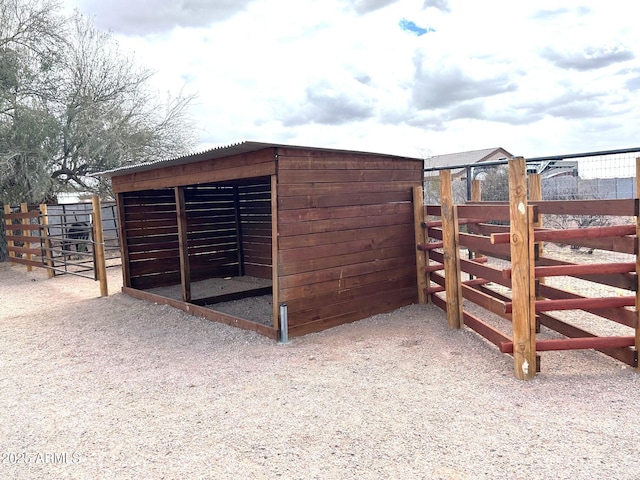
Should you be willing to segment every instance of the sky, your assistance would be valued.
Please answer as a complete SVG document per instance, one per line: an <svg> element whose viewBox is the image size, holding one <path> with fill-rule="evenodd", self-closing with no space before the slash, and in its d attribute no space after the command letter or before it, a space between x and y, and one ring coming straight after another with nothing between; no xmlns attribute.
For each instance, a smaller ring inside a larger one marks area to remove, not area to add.
<svg viewBox="0 0 640 480"><path fill-rule="evenodd" d="M201 139L198 151L246 140L365 151L420 157L503 146L511 154L529 157L640 147L640 35L634 3L627 0L537 1L484 0L65 0L65 6L93 18L96 28L112 32L122 47L132 52L140 64L155 71L152 84L163 94L182 91L199 96L191 109Z"/></svg>

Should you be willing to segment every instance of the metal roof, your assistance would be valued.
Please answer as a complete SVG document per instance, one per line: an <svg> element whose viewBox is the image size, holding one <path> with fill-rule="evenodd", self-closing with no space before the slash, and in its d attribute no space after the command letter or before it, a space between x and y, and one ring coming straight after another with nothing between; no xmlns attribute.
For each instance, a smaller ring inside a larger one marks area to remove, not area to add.
<svg viewBox="0 0 640 480"><path fill-rule="evenodd" d="M494 147L485 149L441 155L435 155L425 159L425 163L432 167L447 167L461 165L466 165L481 162L493 156L498 153L502 153L506 158L510 158L513 156L501 147Z"/></svg>
<svg viewBox="0 0 640 480"><path fill-rule="evenodd" d="M146 171L171 166L183 165L205 160L210 160L240 154L248 153L269 148L298 148L307 150L333 152L373 155L391 158L402 158L422 161L423 159L404 156L369 152L313 147L291 145L285 144L248 141L243 141L223 146L215 147L205 151L184 156L160 160L133 165L125 166L97 173L93 175L111 177L118 175Z"/></svg>

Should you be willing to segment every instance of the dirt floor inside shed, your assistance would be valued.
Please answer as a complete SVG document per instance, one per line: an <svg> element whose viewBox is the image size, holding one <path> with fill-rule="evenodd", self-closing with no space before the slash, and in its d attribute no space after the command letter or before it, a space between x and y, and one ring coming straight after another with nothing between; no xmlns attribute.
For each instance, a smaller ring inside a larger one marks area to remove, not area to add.
<svg viewBox="0 0 640 480"><path fill-rule="evenodd" d="M272 305L273 295L256 295L247 298L206 305L208 308L268 326L273 326L273 312ZM196 300L259 288L271 286L271 280L247 276L237 277L213 278L191 283L192 300ZM177 300L182 300L182 292L180 284L174 286L160 287L147 290L149 292Z"/></svg>
<svg viewBox="0 0 640 480"><path fill-rule="evenodd" d="M640 376L636 371L593 351L543 352L541 373L531 382L515 380L512 360L469 330L448 331L444 314L435 307L415 305L322 332L301 337L284 346L255 333L199 319L172 308L133 299L120 293L120 270L109 269L109 297L100 298L98 283L70 276L49 279L41 269L28 274L22 266L0 263L0 478L24 479L43 478L123 478L444 479L547 479L640 478L636 432L640 431Z"/></svg>

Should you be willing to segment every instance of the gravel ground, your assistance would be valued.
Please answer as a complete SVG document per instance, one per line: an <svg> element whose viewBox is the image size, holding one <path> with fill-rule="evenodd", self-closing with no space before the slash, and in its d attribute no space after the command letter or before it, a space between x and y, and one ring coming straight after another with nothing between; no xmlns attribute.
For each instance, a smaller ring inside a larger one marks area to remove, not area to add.
<svg viewBox="0 0 640 480"><path fill-rule="evenodd" d="M117 292L121 283L119 270L109 270L111 296L100 299L98 283L70 276L47 279L43 271L25 272L24 267L0 265L0 478L23 479L64 478L93 479L501 479L640 479L640 461L637 435L640 430L640 375L632 369L593 351L543 352L543 372L529 382L515 380L512 360L468 330L449 331L443 312L432 306L412 306L295 340L283 346L254 333L198 319L171 308L135 300Z"/></svg>

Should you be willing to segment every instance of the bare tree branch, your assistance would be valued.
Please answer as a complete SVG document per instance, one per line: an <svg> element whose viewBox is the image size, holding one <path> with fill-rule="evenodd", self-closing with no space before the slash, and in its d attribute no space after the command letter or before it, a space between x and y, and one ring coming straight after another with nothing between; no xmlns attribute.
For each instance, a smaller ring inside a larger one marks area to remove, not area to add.
<svg viewBox="0 0 640 480"><path fill-rule="evenodd" d="M123 165L186 153L195 143L194 128L187 111L195 96L181 92L176 96L169 95L163 103L149 87L153 72L137 65L135 59L122 50L110 34L96 30L91 21L76 13L67 19L58 15L60 2L56 0L0 0L0 136L0 199L7 201L11 199L37 201L69 190L106 193L106 186L89 175Z"/></svg>

